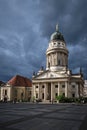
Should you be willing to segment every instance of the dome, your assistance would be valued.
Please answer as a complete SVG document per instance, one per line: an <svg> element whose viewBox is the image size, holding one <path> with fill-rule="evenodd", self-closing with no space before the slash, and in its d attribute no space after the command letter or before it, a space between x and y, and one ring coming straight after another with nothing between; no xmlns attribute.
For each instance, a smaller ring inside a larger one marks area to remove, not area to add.
<svg viewBox="0 0 87 130"><path fill-rule="evenodd" d="M58 40L65 41L63 35L59 32L58 27L58 25L56 25L56 32L54 32L51 36L50 40Z"/></svg>

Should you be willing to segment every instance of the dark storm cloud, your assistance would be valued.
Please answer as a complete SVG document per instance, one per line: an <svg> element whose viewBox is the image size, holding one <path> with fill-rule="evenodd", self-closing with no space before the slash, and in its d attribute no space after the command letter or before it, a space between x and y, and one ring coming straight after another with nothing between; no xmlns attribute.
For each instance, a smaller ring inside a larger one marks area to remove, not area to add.
<svg viewBox="0 0 87 130"><path fill-rule="evenodd" d="M67 44L67 46L70 52L69 57L69 67L72 69L78 69L79 67L83 67L83 71L84 71L86 76L87 54L87 23L86 11L87 1L85 0L65 0L35 0L37 1L31 0L25 0L27 1L21 0L0 0L0 80L1 80L5 81L9 79L13 76L17 74L23 75L29 77L33 76L32 75L33 71L38 71L43 64L45 67L46 60L45 53L48 46L48 43L50 39L50 35L55 31L55 26L58 21L59 25L59 29L61 33L63 33L65 39Z"/></svg>
<svg viewBox="0 0 87 130"><path fill-rule="evenodd" d="M67 1L63 0L59 1L60 0L46 0L48 1L44 0L46 1L39 1L41 2L40 7L41 5L41 13L43 17L42 16L41 28L42 32L43 30L42 35L46 37L48 36L55 30L54 26L58 21L59 25L60 31L62 31L65 37L69 44L70 42L75 42L77 44L78 40L81 39L85 38L87 35L87 27L86 29L87 23L87 19L86 14L87 10L86 6L87 8L87 1L85 0L84 1L78 0L65 0ZM42 9L43 7L45 10L45 11Z"/></svg>
<svg viewBox="0 0 87 130"><path fill-rule="evenodd" d="M70 66L72 70L73 68L74 70L79 68L82 67L86 78L87 76L86 77L87 68L86 70L87 62L87 18L86 14L87 10L87 1L85 0L84 1L78 0L60 0L62 1L54 0L45 0L44 2L40 1L41 9L40 16L42 13L42 21L40 25L42 31L42 35L43 37L47 37L49 40L49 37L53 31L55 31L54 25L58 22L59 24L59 29L63 34L66 41L67 45L68 48L70 53L69 54L69 68ZM43 9L41 8L45 8L45 12Z"/></svg>

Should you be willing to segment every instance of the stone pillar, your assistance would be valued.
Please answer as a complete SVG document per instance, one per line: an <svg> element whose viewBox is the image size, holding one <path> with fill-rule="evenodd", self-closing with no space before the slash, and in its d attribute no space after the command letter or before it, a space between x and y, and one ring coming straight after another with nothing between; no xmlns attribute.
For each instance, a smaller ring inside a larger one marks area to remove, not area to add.
<svg viewBox="0 0 87 130"><path fill-rule="evenodd" d="M80 97L79 96L78 91L78 83L76 86L76 98Z"/></svg>
<svg viewBox="0 0 87 130"><path fill-rule="evenodd" d="M68 82L66 80L65 85L65 97L68 97Z"/></svg>
<svg viewBox="0 0 87 130"><path fill-rule="evenodd" d="M60 82L58 82L58 97L60 94Z"/></svg>
<svg viewBox="0 0 87 130"><path fill-rule="evenodd" d="M44 101L48 100L47 99L47 84L45 84L44 89Z"/></svg>
<svg viewBox="0 0 87 130"><path fill-rule="evenodd" d="M38 99L40 99L40 84L38 84Z"/></svg>
<svg viewBox="0 0 87 130"><path fill-rule="evenodd" d="M33 96L35 96L36 98L35 91L35 85L33 85Z"/></svg>
<svg viewBox="0 0 87 130"><path fill-rule="evenodd" d="M38 88L39 99L41 99L41 83L40 85L39 83Z"/></svg>
<svg viewBox="0 0 87 130"><path fill-rule="evenodd" d="M46 58L46 68L48 68L48 55Z"/></svg>
<svg viewBox="0 0 87 130"><path fill-rule="evenodd" d="M53 85L55 84L51 83L51 101L52 101L54 97L52 96L54 95L53 90Z"/></svg>

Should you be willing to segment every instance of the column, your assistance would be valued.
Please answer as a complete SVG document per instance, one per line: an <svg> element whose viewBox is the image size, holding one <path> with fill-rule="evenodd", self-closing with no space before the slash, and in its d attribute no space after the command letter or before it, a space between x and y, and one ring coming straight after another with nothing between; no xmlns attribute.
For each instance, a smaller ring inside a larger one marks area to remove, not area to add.
<svg viewBox="0 0 87 130"><path fill-rule="evenodd" d="M78 97L78 84L74 87L77 87L75 88L76 90L76 94L75 95L78 99L79 95Z"/></svg>
<svg viewBox="0 0 87 130"><path fill-rule="evenodd" d="M54 97L52 96L54 95L53 86L55 84L51 83L51 101L52 101Z"/></svg>
<svg viewBox="0 0 87 130"><path fill-rule="evenodd" d="M47 54L46 63L46 68L50 68L48 66L49 59L48 61L48 56Z"/></svg>
<svg viewBox="0 0 87 130"><path fill-rule="evenodd" d="M40 99L40 84L38 84L38 99Z"/></svg>
<svg viewBox="0 0 87 130"><path fill-rule="evenodd" d="M35 94L35 85L33 85L33 96L37 96Z"/></svg>
<svg viewBox="0 0 87 130"><path fill-rule="evenodd" d="M39 83L38 88L39 99L41 99L41 83L40 85Z"/></svg>
<svg viewBox="0 0 87 130"><path fill-rule="evenodd" d="M65 97L68 97L68 82L66 80L65 85Z"/></svg>
<svg viewBox="0 0 87 130"><path fill-rule="evenodd" d="M60 94L60 82L58 82L58 97Z"/></svg>
<svg viewBox="0 0 87 130"><path fill-rule="evenodd" d="M48 100L47 99L47 84L45 84L44 89L44 101Z"/></svg>

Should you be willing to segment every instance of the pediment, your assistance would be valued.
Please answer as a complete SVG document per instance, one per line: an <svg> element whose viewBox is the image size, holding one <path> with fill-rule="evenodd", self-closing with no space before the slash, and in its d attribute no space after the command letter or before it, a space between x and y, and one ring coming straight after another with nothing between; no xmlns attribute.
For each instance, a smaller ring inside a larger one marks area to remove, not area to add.
<svg viewBox="0 0 87 130"><path fill-rule="evenodd" d="M58 78L67 77L68 75L64 72L56 72L49 71L45 72L41 74L36 76L35 79L40 79L53 78Z"/></svg>

